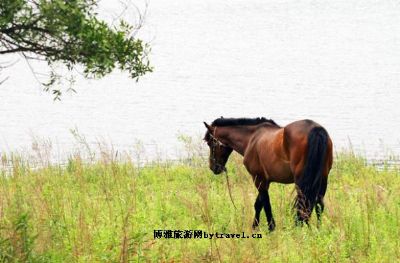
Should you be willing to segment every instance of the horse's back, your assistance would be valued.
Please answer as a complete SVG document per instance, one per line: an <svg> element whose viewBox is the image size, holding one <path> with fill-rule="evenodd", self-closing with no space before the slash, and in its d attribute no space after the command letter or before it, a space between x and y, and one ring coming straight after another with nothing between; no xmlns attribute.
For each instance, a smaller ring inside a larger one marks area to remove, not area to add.
<svg viewBox="0 0 400 263"><path fill-rule="evenodd" d="M290 144L290 140L298 142L298 140L304 140L305 137L306 139L308 135L311 130L316 127L322 127L322 126L314 121L307 119L303 120L301 120L293 122L289 124L284 127L284 131L285 137L288 141Z"/></svg>

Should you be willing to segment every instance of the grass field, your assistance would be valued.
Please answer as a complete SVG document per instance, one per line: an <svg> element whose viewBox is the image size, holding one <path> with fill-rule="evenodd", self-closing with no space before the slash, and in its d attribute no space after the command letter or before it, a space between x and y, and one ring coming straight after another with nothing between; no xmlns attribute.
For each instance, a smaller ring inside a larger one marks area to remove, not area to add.
<svg viewBox="0 0 400 263"><path fill-rule="evenodd" d="M13 167L11 174L3 171L0 180L0 262L133 262L146 261L183 262L200 261L238 262L395 262L400 260L400 173L398 168L377 168L366 165L363 159L350 154L342 153L335 157L334 166L331 172L325 201L326 205L322 226L317 228L314 214L310 227L295 227L291 208L294 197L293 185L272 184L270 191L273 212L277 225L276 231L268 233L264 214L262 214L260 232L263 238L175 239L154 239L154 230L200 230L210 233L234 233L252 235L253 205L257 193L251 179L243 167L239 156L233 156L228 164L229 180L236 210L230 199L225 176L215 176L209 171L206 160L192 156L191 160L176 163L160 162L138 167L132 161L118 162L105 158L97 163L86 164L77 157L71 159L65 167L49 166L39 169L33 169L16 158L11 158Z"/></svg>

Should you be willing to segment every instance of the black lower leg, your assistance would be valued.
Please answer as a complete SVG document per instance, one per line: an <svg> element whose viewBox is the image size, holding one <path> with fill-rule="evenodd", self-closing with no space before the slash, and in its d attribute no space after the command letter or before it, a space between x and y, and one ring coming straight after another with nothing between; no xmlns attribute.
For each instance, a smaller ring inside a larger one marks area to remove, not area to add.
<svg viewBox="0 0 400 263"><path fill-rule="evenodd" d="M305 197L300 193L298 193L295 203L296 215L295 222L297 226L303 226L303 225L305 222L308 226L308 220L311 213L309 210L309 205L305 199Z"/></svg>
<svg viewBox="0 0 400 263"><path fill-rule="evenodd" d="M272 231L275 229L275 222L273 217L272 212L268 191L264 191L266 192L262 192L263 196L263 205L267 219L268 223L269 230Z"/></svg>
<svg viewBox="0 0 400 263"><path fill-rule="evenodd" d="M319 197L316 204L316 213L318 221L319 225L321 221L321 217L324 210L324 206L323 197Z"/></svg>
<svg viewBox="0 0 400 263"><path fill-rule="evenodd" d="M257 228L259 224L260 217L260 213L263 207L263 202L261 194L259 193L254 204L255 212L255 217L253 223L253 229Z"/></svg>

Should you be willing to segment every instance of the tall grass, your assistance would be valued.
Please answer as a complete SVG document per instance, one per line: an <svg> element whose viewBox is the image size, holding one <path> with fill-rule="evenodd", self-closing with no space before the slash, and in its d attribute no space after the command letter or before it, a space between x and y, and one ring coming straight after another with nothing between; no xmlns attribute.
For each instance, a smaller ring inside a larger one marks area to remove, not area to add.
<svg viewBox="0 0 400 263"><path fill-rule="evenodd" d="M176 163L160 162L139 166L133 161L116 161L111 157L90 164L84 163L78 155L70 159L65 167L48 164L40 169L31 169L27 163L16 157L3 157L3 162L12 164L11 172L3 169L0 179L0 262L93 262L182 261L253 262L257 261L278 262L395 262L400 260L400 173L396 167L379 169L366 164L365 160L352 154L343 153L336 156L330 175L327 194L325 200L326 208L321 227L317 229L314 215L310 227L294 227L292 204L295 195L293 185L272 184L270 190L273 213L277 224L276 232L268 233L265 215L261 217L260 239L154 239L153 231L158 229L185 230L201 230L211 233L252 233L251 226L254 213L253 204L257 194L251 178L242 166L240 157L235 155L228 163L229 179L236 210L230 200L225 177L212 175L207 166L207 161L194 154L190 156L190 162L183 161Z"/></svg>

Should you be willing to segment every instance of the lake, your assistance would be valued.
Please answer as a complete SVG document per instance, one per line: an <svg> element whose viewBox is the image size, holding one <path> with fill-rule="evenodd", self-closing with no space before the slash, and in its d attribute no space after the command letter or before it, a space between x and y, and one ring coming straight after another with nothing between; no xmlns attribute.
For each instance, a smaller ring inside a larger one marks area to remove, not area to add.
<svg viewBox="0 0 400 263"><path fill-rule="evenodd" d="M321 1L202 0L177 0L173 1L153 0L149 2L145 23L138 36L149 42L152 47L150 58L155 71L135 82L122 73L116 72L100 80L85 80L79 77L75 85L78 94L65 94L61 102L54 102L50 94L43 92L23 59L13 66L1 72L1 77L10 77L0 88L0 152L30 152L35 137L51 140L55 157L62 159L74 150L77 143L69 130L78 129L92 147L100 140L112 144L117 150L130 151L141 141L146 155L151 157L156 152L173 159L181 153L178 135L201 136L205 131L203 121L211 122L218 117L254 117L263 116L273 119L282 126L296 120L310 118L322 124L329 132L337 150L350 147L371 159L383 158L389 155L400 155L400 3L396 1L347 0ZM102 0L100 7L102 16L109 21L119 11L113 0ZM35 65L35 71L46 72L44 65ZM142 11L144 2L136 1ZM19 57L4 57L11 60Z"/></svg>

